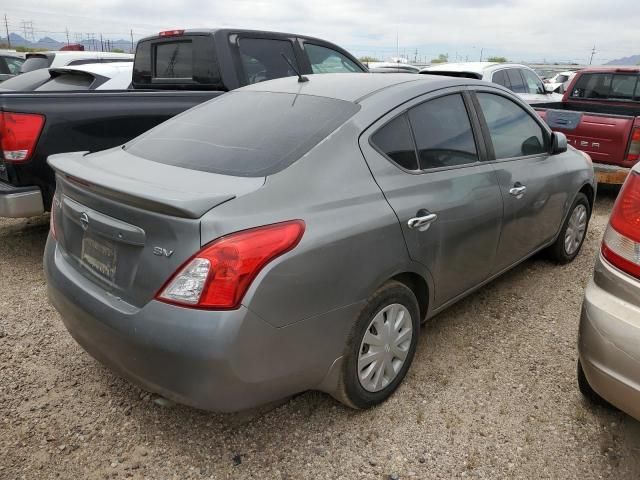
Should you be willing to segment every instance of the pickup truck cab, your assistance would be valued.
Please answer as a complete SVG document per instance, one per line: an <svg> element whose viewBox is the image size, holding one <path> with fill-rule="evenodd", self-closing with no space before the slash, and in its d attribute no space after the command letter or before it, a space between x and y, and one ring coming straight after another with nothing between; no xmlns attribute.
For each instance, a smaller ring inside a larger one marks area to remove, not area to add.
<svg viewBox="0 0 640 480"><path fill-rule="evenodd" d="M37 215L49 210L55 187L55 176L45 160L52 154L79 151L94 152L121 145L181 112L236 88L266 80L302 74L367 72L367 68L354 57L339 47L323 40L294 34L232 29L211 30L172 30L139 40L136 52L130 89L121 91L39 92L0 93L0 217L27 217ZM61 52L67 54L79 54L87 52Z"/></svg>
<svg viewBox="0 0 640 480"><path fill-rule="evenodd" d="M570 144L590 155L593 161L598 183L622 184L630 170L640 158L640 67L591 67L582 70L577 73L565 92L561 102L536 105L536 110L553 130L565 133Z"/></svg>

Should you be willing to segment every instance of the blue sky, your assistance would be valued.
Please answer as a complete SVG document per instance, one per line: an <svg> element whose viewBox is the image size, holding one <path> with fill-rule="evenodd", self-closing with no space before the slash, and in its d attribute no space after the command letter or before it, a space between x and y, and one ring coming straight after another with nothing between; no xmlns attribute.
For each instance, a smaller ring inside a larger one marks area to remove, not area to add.
<svg viewBox="0 0 640 480"><path fill-rule="evenodd" d="M277 1L255 0L234 0L222 2L207 0L102 0L99 4L82 0L22 0L5 7L11 31L23 34L22 21L32 21L36 37L49 36L63 41L68 28L72 40L79 35L91 33L113 39L128 38L131 29L137 39L164 29L226 26L295 32L321 37L339 44L358 55L375 55L385 59L395 55L397 49L411 58L429 59L448 52L450 60L479 60L481 49L484 57L495 55L505 56L513 61L574 61L580 63L588 62L592 47L596 47L595 63L602 63L621 57L640 53L640 43L637 39L637 27L640 23L640 9L630 0L610 0L606 2L587 0L415 0L399 1L325 0L321 2L284 0Z"/></svg>

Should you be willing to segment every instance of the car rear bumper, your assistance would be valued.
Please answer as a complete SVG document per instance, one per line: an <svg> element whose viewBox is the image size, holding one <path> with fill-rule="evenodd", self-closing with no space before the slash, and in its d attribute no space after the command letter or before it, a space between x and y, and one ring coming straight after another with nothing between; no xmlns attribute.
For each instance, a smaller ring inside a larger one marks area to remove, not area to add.
<svg viewBox="0 0 640 480"><path fill-rule="evenodd" d="M597 183L621 185L625 180L631 169L615 165L595 163L593 165Z"/></svg>
<svg viewBox="0 0 640 480"><path fill-rule="evenodd" d="M273 327L243 306L233 311L206 311L183 308L153 301L139 309L110 296L67 263L51 236L47 242L44 261L50 301L59 312L68 331L85 350L103 364L142 387L180 403L203 409L225 412L237 411L265 404L308 389L319 388L335 361L341 356L350 326L349 318L355 318L355 306L347 307L282 328Z"/></svg>
<svg viewBox="0 0 640 480"><path fill-rule="evenodd" d="M41 190L37 187L16 187L0 181L0 217L8 217L15 218L30 217L42 214L44 210L43 200Z"/></svg>
<svg viewBox="0 0 640 480"><path fill-rule="evenodd" d="M581 317L579 333L579 355L585 375L590 385L600 396L636 419L640 420L640 308L632 302L614 295L592 279L586 288ZM627 277L600 258L596 267L596 277L609 275ZM627 278L621 278L619 281L639 283Z"/></svg>

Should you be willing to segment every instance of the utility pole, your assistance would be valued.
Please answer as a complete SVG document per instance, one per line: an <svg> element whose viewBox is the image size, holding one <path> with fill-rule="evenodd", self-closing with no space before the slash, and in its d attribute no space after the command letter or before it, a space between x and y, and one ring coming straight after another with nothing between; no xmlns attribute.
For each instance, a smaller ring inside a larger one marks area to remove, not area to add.
<svg viewBox="0 0 640 480"><path fill-rule="evenodd" d="M133 32L131 28L130 32L131 40L131 49L130 53L134 53L134 47Z"/></svg>
<svg viewBox="0 0 640 480"><path fill-rule="evenodd" d="M69 32L68 27L65 28L67 43L67 47L70 43L69 38Z"/></svg>
<svg viewBox="0 0 640 480"><path fill-rule="evenodd" d="M482 62L483 56L483 48L481 48L480 58L480 62Z"/></svg>
<svg viewBox="0 0 640 480"><path fill-rule="evenodd" d="M592 50L590 59L589 64L590 65L592 64L593 58L596 53L596 49L595 44Z"/></svg>
<svg viewBox="0 0 640 480"><path fill-rule="evenodd" d="M5 26L7 38L8 46L10 50L11 48L11 42L8 27L8 23L7 16L5 13L4 18Z"/></svg>
<svg viewBox="0 0 640 480"><path fill-rule="evenodd" d="M396 40L396 60L398 60L399 56L399 35L397 31Z"/></svg>

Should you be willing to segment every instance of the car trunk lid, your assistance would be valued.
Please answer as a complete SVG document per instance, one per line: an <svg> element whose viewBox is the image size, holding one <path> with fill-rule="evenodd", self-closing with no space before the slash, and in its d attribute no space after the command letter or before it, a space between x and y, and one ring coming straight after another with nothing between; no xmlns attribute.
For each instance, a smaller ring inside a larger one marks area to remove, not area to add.
<svg viewBox="0 0 640 480"><path fill-rule="evenodd" d="M178 268L201 248L200 217L209 210L240 195L254 191L264 184L264 177L243 178L191 170L148 161L117 149L88 156L82 153L56 155L49 158L49 163L56 171L57 189L52 208L58 245L65 258L76 270L111 294L134 306L140 307L147 303Z"/></svg>

